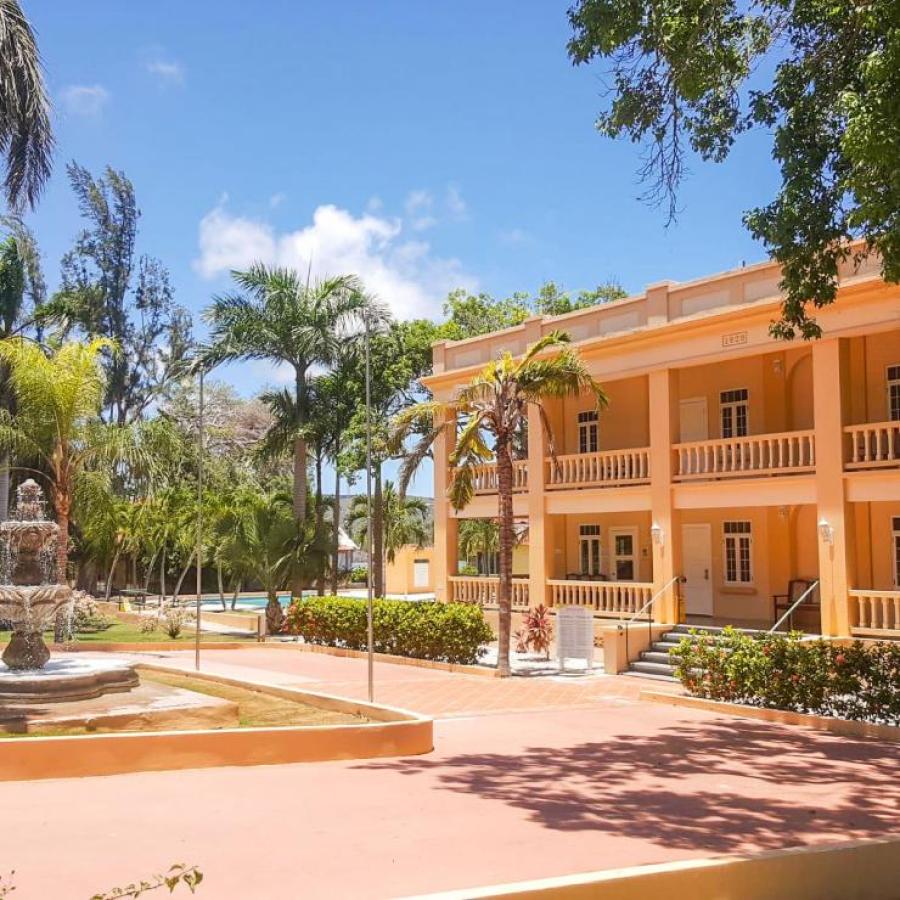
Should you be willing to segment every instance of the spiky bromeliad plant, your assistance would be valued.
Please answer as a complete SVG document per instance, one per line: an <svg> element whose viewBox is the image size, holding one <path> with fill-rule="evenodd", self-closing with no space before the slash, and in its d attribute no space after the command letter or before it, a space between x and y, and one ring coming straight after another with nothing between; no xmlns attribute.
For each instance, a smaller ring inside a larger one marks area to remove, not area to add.
<svg viewBox="0 0 900 900"><path fill-rule="evenodd" d="M510 675L509 653L511 625L512 553L515 542L512 495L513 481L513 446L523 438L531 406L536 409L546 436L551 459L556 465L552 428L543 406L543 401L589 392L598 410L605 408L608 401L602 388L590 374L576 349L569 346L570 338L565 332L553 331L530 346L520 359L506 351L489 364L447 403L430 401L408 408L395 419L395 440L400 441L412 433L421 436L407 456L400 480L404 483L438 437L448 428L455 428L458 416L463 423L448 459L454 473L447 494L455 510L463 509L474 495L474 468L480 464L496 460L498 487L499 555L498 605L499 609L498 666L500 676Z"/></svg>

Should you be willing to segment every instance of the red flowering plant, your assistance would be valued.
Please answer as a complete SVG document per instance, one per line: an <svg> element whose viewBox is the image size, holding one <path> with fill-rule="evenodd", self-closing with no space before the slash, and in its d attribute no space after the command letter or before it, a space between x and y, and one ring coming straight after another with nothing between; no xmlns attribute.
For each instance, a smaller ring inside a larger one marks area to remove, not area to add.
<svg viewBox="0 0 900 900"><path fill-rule="evenodd" d="M548 609L541 604L526 613L523 619L522 628L516 631L513 636L516 643L516 652L525 653L531 650L537 653L543 653L549 659L553 630Z"/></svg>

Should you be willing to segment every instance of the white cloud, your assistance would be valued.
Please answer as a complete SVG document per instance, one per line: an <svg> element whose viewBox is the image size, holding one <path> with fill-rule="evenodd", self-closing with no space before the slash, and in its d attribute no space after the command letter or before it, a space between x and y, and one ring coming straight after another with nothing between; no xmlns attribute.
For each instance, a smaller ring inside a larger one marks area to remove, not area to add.
<svg viewBox="0 0 900 900"><path fill-rule="evenodd" d="M437 224L437 219L432 213L434 201L430 191L420 189L412 191L408 194L404 206L405 212L411 228L418 231L425 230Z"/></svg>
<svg viewBox="0 0 900 900"><path fill-rule="evenodd" d="M95 85L71 85L64 88L59 95L64 107L69 114L87 117L99 116L110 98L110 92L100 84Z"/></svg>
<svg viewBox="0 0 900 900"><path fill-rule="evenodd" d="M465 219L468 213L467 205L458 188L453 185L449 185L446 190L445 201L448 210L453 218L458 220Z"/></svg>
<svg viewBox="0 0 900 900"><path fill-rule="evenodd" d="M448 291L456 287L477 288L477 280L465 273L458 259L437 257L428 242L404 237L405 222L401 219L381 217L368 212L358 216L334 205L321 205L314 211L311 224L293 231L278 233L266 222L234 215L221 203L204 216L199 225L199 254L193 265L204 277L213 278L234 269L245 268L255 261L292 267L305 272L311 263L313 276L353 273L360 277L368 290L389 306L400 319L437 314Z"/></svg>
<svg viewBox="0 0 900 900"><path fill-rule="evenodd" d="M170 84L183 84L185 75L183 65L173 60L161 58L150 59L146 64L146 70L157 78L161 83Z"/></svg>
<svg viewBox="0 0 900 900"><path fill-rule="evenodd" d="M270 196L269 201L269 208L274 209L278 207L283 203L286 198L286 194L283 192L277 192Z"/></svg>

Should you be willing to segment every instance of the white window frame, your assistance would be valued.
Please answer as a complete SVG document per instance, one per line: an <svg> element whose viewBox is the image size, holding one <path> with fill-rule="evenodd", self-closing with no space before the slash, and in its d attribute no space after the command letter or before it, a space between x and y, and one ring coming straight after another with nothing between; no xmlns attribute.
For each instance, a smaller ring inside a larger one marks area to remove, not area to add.
<svg viewBox="0 0 900 900"><path fill-rule="evenodd" d="M599 452L599 417L596 410L587 410L577 413L578 433L578 453L584 453Z"/></svg>
<svg viewBox="0 0 900 900"><path fill-rule="evenodd" d="M886 367L885 374L886 396L886 421L900 421L900 364L893 364ZM894 397L892 395L896 392L897 413L893 416L894 410L892 409Z"/></svg>
<svg viewBox="0 0 900 900"><path fill-rule="evenodd" d="M744 437L750 435L750 391L746 388L735 388L719 392L719 424L720 438L729 439ZM729 411L733 434L725 435L725 410ZM743 409L744 417L744 434L738 434L739 410ZM742 399L732 400L722 400L726 395L738 393L742 391L745 395Z"/></svg>
<svg viewBox="0 0 900 900"><path fill-rule="evenodd" d="M596 575L601 574L603 562L602 553L602 539L601 526L594 524L582 524L579 528L579 574Z"/></svg>
<svg viewBox="0 0 900 900"><path fill-rule="evenodd" d="M895 588L900 588L900 516L892 517L892 541L893 583Z"/></svg>
<svg viewBox="0 0 900 900"><path fill-rule="evenodd" d="M723 551L723 583L728 586L741 587L754 586L753 534L752 522L748 520L727 520L722 523ZM747 553L747 578L742 578L741 544L746 539ZM735 579L729 578L729 555L733 555ZM745 531L728 531L729 526L747 527Z"/></svg>
<svg viewBox="0 0 900 900"><path fill-rule="evenodd" d="M615 581L638 581L639 563L638 538L638 529L633 527L619 527L609 529L610 543L609 559L610 563L610 578ZM621 555L616 552L616 538L621 535L625 535L631 538L632 554ZM620 560L631 560L633 577L629 579L622 579L618 577L617 565Z"/></svg>

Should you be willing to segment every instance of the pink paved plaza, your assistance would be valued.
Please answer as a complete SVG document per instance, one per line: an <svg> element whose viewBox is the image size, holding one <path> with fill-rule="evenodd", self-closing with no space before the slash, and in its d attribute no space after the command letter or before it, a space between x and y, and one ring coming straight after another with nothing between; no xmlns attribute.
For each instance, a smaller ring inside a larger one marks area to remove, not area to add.
<svg viewBox="0 0 900 900"><path fill-rule="evenodd" d="M899 747L885 743L852 739L637 700L641 681L623 678L499 680L382 663L376 667L379 701L436 715L435 751L428 756L366 761L198 770L9 784L3 786L2 872L16 869L17 898L81 898L182 862L199 865L205 876L200 898L390 897L671 860L848 840L900 831ZM365 695L365 662L316 654L261 649L207 652L205 670L355 697ZM190 669L191 653L155 655Z"/></svg>

